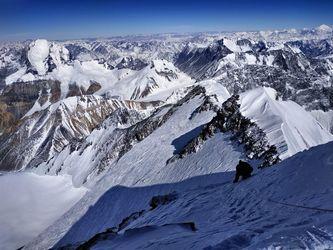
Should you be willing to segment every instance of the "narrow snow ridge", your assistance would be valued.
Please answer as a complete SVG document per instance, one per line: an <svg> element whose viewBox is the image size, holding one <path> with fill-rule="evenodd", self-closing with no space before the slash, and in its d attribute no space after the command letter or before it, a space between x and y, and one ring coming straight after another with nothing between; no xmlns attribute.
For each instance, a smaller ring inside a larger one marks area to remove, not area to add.
<svg viewBox="0 0 333 250"><path fill-rule="evenodd" d="M274 144L277 148L281 159L284 159L311 147L331 141L333 137L327 130L306 111L300 106L292 101L282 101L277 99L277 92L271 88L263 87L248 91L240 95L241 113L253 121L257 123L260 128L264 130L271 144Z"/></svg>

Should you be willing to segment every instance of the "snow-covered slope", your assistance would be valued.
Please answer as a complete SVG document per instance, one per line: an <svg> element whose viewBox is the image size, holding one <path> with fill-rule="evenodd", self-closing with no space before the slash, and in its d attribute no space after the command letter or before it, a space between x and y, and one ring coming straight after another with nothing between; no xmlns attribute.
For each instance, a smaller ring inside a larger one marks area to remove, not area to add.
<svg viewBox="0 0 333 250"><path fill-rule="evenodd" d="M137 211L136 205L128 206L129 211L119 210L110 214L108 210L104 211L106 218L96 214L84 221L93 221L97 223L87 226L74 225L85 213L89 213L89 206L95 203L110 188L122 185L131 188L146 186L150 194L148 186L161 183L177 182L196 176L221 172L233 171L239 159L245 159L258 168L266 156L277 154L270 150L271 138L264 133L276 127L274 122L270 128L264 127L262 131L258 128L259 124L249 122L245 117L241 117L240 109L237 105L237 97L230 97L224 87L219 84L211 82L205 82L195 88L176 104L162 107L145 120L125 129L115 130L105 127L95 131L73 152L66 151L53 159L41 169L49 167L55 171L62 165L72 166L62 173L72 173L75 186L85 181L92 189L84 198L56 223L41 235L31 246L37 245L42 249L56 243L73 225L75 230L67 235L61 243L64 244L87 240L95 234L120 223L122 219ZM95 173L88 178L85 172L87 168L82 166L89 166L91 172L100 173L97 183ZM261 112L260 106L253 106L258 109L255 113L264 118L266 114ZM304 109L299 108L298 112L307 113ZM77 170L83 167L83 175ZM217 99L214 93L221 93ZM199 137L199 144L195 143ZM101 137L102 133L106 137ZM153 193L157 192L152 189Z"/></svg>
<svg viewBox="0 0 333 250"><path fill-rule="evenodd" d="M177 248L186 248L191 244L196 248L208 247L207 239L212 238L212 248L231 248L238 242L240 248L270 246L264 242L268 233L283 233L281 228L305 223L298 218L292 219L293 213L280 213L278 205L271 205L274 212L270 212L268 203L258 200L260 189L265 197L277 195L295 202L294 197L284 196L291 184L282 179L287 176L303 188L297 194L306 196L308 188L304 183L293 179L292 171L302 175L293 165L292 170L260 172L254 184L248 186L256 194L246 196L241 187L248 188L241 183L237 187L229 184L239 158L248 161L257 169L272 166L281 161L292 159L294 154L304 150L304 160L308 160L306 149L333 140L328 131L331 127L333 60L332 26L323 25L315 29L249 32L204 33L180 35L170 34L67 41L52 41L40 40L14 43L0 43L0 170L29 172L41 175L70 176L74 187L83 186L89 190L77 204L27 246L28 249L47 249L55 244L60 245L85 243L82 248L98 243L102 249L108 244L113 247L150 247L143 242L144 238L152 243L151 248L166 248L168 243ZM175 203L148 210L149 200L155 195L173 192L175 188L178 194L160 197L160 201L176 198ZM44 228L60 216L60 212L41 220ZM325 201L329 193L319 187L312 192ZM5 236L19 239L25 233L15 228ZM241 203L251 204L249 199L253 199L260 212L253 207L247 208ZM324 240L316 231L308 230L319 242ZM202 208L212 212L209 217L201 216ZM303 232L293 230L292 235L303 238ZM15 205L15 200L8 200L7 209ZM291 242L297 247L300 243L292 237ZM276 176L279 183L267 180ZM99 242L106 234L107 242ZM64 184L71 194L73 188ZM289 164L301 165L295 160ZM329 241L331 235L323 233ZM322 178L323 173L319 172L317 178ZM304 245L309 246L305 235ZM265 221L275 221L273 226ZM221 230L221 224L228 226ZM38 208L30 207L37 213ZM282 191L280 183L286 187Z"/></svg>
<svg viewBox="0 0 333 250"><path fill-rule="evenodd" d="M293 155L301 151L320 144L326 143L333 140L333 135L308 113L299 105L291 101L286 101L278 100L277 92L273 89L264 87L248 91L240 95L240 109L242 114L256 123L266 134L269 139L270 143L276 146L282 160Z"/></svg>
<svg viewBox="0 0 333 250"><path fill-rule="evenodd" d="M94 249L108 249L112 248L121 249L168 249L172 248L199 249L250 248L277 248L282 247L298 249L304 247L311 249L324 248L331 248L333 243L332 192L331 181L333 177L332 166L332 157L333 143L328 143L297 154L272 168L258 171L255 176L238 184L232 184L233 173L219 173L200 176L177 183L130 187L124 186L119 186L109 189L68 232L56 245L58 247L70 244L77 246L84 243ZM171 194L157 203L157 208L151 208L149 204L153 196ZM46 234L42 234L39 238L45 241L55 236L49 233L55 233L56 227L54 226ZM46 246L35 240L27 248L41 249ZM106 232L92 238L94 230L97 233Z"/></svg>
<svg viewBox="0 0 333 250"><path fill-rule="evenodd" d="M61 84L61 94L62 98L68 96L73 85L78 89L77 92L79 93L88 91L92 83L96 83L98 87L95 92L100 95L108 95L124 99L141 99L155 93L154 100L162 100L168 96L176 88L193 84L194 81L184 73L180 72L172 63L165 60L154 60L147 66L139 70L134 70L126 68L107 69L105 65L93 60L81 62L77 61L65 64L58 58L56 66L47 73L44 63L36 58L34 63L38 70L38 76L29 77L29 81L42 80L40 79L59 81ZM26 81L23 79L27 78L26 69L24 67L6 78L7 84L17 81ZM163 92L163 96L156 96L159 92Z"/></svg>
<svg viewBox="0 0 333 250"><path fill-rule="evenodd" d="M68 176L42 176L27 172L25 173L20 173L0 175L0 197L1 201L0 212L0 243L1 249L6 250L18 249L30 241L55 221L60 216L69 209L85 194L86 190L84 187L76 188L72 186L71 178Z"/></svg>
<svg viewBox="0 0 333 250"><path fill-rule="evenodd" d="M137 72L133 72L131 76L125 77L117 82L112 86L103 88L99 91L97 93L107 92L111 95L116 95L121 97L124 99L128 99L159 100L164 100L176 89L192 85L195 82L189 77L180 71L171 63L165 60L153 60L151 64L141 70ZM148 96L152 95L152 97Z"/></svg>
<svg viewBox="0 0 333 250"><path fill-rule="evenodd" d="M145 165L152 160L151 165L157 171L165 165L168 159L174 155L176 150L181 149L184 145L201 131L200 126L210 121L215 114L213 110L209 109L196 113L196 109L203 106L209 96L220 93L219 98L213 100L218 103L223 101L229 97L229 93L220 85L215 83L215 90L221 89L221 91L214 91L213 87L207 89L199 87L191 92L177 103L165 105L153 112L151 116L141 121L137 118L135 126L131 120L132 114L127 114L128 118L123 119L129 123L122 124L118 121L121 117L118 112L111 115L81 143L77 145L73 151L73 146L69 145L51 159L38 165L36 171L43 173L62 174L67 173L72 174L75 185L81 185L85 183L89 185L112 169L118 169L120 163L125 162L126 167L119 167L119 171L128 171L128 168L140 163L136 170L142 172L140 176L144 173ZM130 152L134 159L122 160ZM123 174L114 174L115 182L118 178L122 179ZM137 176L133 174L133 181L137 181ZM182 139L182 134L190 133ZM150 152L149 156L148 154L140 151ZM127 181L132 180L128 176ZM146 138L151 138L147 142Z"/></svg>

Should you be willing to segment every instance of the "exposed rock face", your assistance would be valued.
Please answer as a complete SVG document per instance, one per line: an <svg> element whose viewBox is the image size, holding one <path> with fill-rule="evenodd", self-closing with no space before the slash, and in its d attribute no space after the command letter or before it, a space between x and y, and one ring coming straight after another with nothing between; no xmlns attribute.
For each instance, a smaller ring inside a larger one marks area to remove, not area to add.
<svg viewBox="0 0 333 250"><path fill-rule="evenodd" d="M95 93L96 92L101 89L101 85L97 82L95 81L91 81L89 86L87 90L82 86L78 86L76 83L72 84L69 84L68 89L67 96L65 97L78 96L87 95L91 95Z"/></svg>
<svg viewBox="0 0 333 250"><path fill-rule="evenodd" d="M96 92L101 89L101 85L97 82L93 81L91 81L91 83L89 87L86 92L87 95L90 95L95 93Z"/></svg>
<svg viewBox="0 0 333 250"><path fill-rule="evenodd" d="M274 145L270 145L264 132L255 124L241 114L240 109L240 105L238 104L239 96L235 95L228 99L217 112L217 115L208 124L204 125L199 135L188 143L180 152L168 160L168 163L184 157L191 153L195 153L206 140L214 135L215 133L220 132L226 133L231 132L233 135L233 139L243 145L248 157L258 159L262 161L260 167L265 167L270 166L280 161L276 147Z"/></svg>
<svg viewBox="0 0 333 250"><path fill-rule="evenodd" d="M310 74L302 73L297 74L292 72L286 72L279 68L273 67L253 65L248 65L240 69L229 70L225 75L219 77L219 81L232 93L238 93L261 86L271 87L275 89L281 97L285 100L291 99L292 100L309 110L321 110L326 111L333 108L333 90L332 83L333 79L329 80L329 82L325 82L326 80L319 77L315 78Z"/></svg>
<svg viewBox="0 0 333 250"><path fill-rule="evenodd" d="M53 103L59 100L60 96L60 82L56 81L48 80L46 81L42 80L34 82L34 84L21 82L9 85L4 88L0 97L1 113L8 118L10 116L15 124L20 119L32 108L37 100L41 106L48 101ZM7 123L3 123L0 128L0 132L4 131L10 128L4 125ZM7 113L7 115L4 114ZM13 130L13 128L10 129Z"/></svg>
<svg viewBox="0 0 333 250"><path fill-rule="evenodd" d="M13 114L7 111L7 104L3 103L0 103L0 135L3 133L10 133L13 128L15 125L16 120Z"/></svg>
<svg viewBox="0 0 333 250"><path fill-rule="evenodd" d="M117 69L121 69L126 68L134 70L140 70L144 68L148 65L147 63L137 58L129 57L124 57L116 66Z"/></svg>
<svg viewBox="0 0 333 250"><path fill-rule="evenodd" d="M201 80L213 74L217 69L217 63L219 60L232 53L232 51L227 48L224 44L222 39L216 43L206 48L200 48L196 50L191 50L190 48L186 48L179 54L175 64L180 69L196 79Z"/></svg>
<svg viewBox="0 0 333 250"><path fill-rule="evenodd" d="M131 101L122 101L106 99L101 97L89 96L84 96L80 97L72 97L56 103L50 106L50 108L37 112L22 120L21 124L17 127L14 133L2 136L0 144L0 170L16 170L28 167L34 167L42 162L46 162L48 159L68 145L74 146L86 136L107 117L118 109L143 109L153 104L138 103Z"/></svg>
<svg viewBox="0 0 333 250"><path fill-rule="evenodd" d="M14 68L8 67L2 67L4 68L0 68L0 89L1 91L4 87L5 89L6 84L5 80L7 76L11 75L12 74L16 71Z"/></svg>
<svg viewBox="0 0 333 250"><path fill-rule="evenodd" d="M152 210L156 208L161 205L166 205L175 200L178 198L178 194L176 192L172 192L172 193L164 195L160 195L152 197L152 198L149 205L150 205L151 209Z"/></svg>

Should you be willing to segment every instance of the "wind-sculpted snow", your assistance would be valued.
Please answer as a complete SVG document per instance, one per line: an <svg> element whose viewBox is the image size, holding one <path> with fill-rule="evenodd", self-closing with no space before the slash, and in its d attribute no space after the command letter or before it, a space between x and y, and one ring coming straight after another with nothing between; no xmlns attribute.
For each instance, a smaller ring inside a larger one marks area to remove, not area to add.
<svg viewBox="0 0 333 250"><path fill-rule="evenodd" d="M55 245L55 249L62 246L76 247L86 242L98 233L103 233L103 237L95 237L95 241L89 241L91 249L125 249L129 247L135 249L181 249L268 248L293 248L297 249L305 247L310 249L325 248L330 249L333 245L333 226L331 200L333 199L331 190L332 168L332 155L333 143L328 143L297 154L272 168L257 171L253 177L237 184L232 183L233 173L218 173L199 176L171 184L162 184L139 186L116 186L105 192L77 223L73 225L65 236ZM159 205L154 210L148 207L153 196L169 194L176 191L177 197L168 203ZM127 224L118 231L112 230L124 219L136 214ZM34 247L38 249L43 246L34 242L26 248ZM194 230L184 225L188 223L193 225ZM46 236L53 238L52 234L44 234L44 240ZM54 228L48 233L55 233Z"/></svg>
<svg viewBox="0 0 333 250"><path fill-rule="evenodd" d="M333 110L328 110L330 111L325 112L321 110L314 110L310 112L313 117L322 125L324 125L322 126L333 134Z"/></svg>
<svg viewBox="0 0 333 250"><path fill-rule="evenodd" d="M245 92L240 95L240 110L243 116L247 117L253 121L263 130L271 144L276 146L278 152L281 159L284 159L293 155L301 151L320 144L326 143L333 140L332 134L326 129L299 105L291 101L283 101L278 99L277 92L273 89L264 87Z"/></svg>

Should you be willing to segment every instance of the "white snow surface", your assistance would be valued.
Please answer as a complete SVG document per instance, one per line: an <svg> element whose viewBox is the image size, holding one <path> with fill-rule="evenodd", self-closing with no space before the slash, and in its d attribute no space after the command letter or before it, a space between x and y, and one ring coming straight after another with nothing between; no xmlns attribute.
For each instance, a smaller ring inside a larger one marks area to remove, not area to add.
<svg viewBox="0 0 333 250"><path fill-rule="evenodd" d="M333 142L300 153L271 168L259 171L250 179L236 184L232 183L233 173L223 173L199 176L179 183L132 188L128 187L118 187L111 189L98 201L72 230L68 236L79 228L89 227L91 221L98 216L100 222L121 210L138 211L145 209L145 213L127 226L116 236L100 242L91 249L203 249L207 247L213 249L333 249L333 209L332 205L333 195L331 181L333 177ZM154 210L149 211L149 201L152 196L158 194L166 194L173 191L178 192L179 196L176 200L166 205L162 205ZM194 222L198 230L194 232L181 224L185 222Z"/></svg>
<svg viewBox="0 0 333 250"><path fill-rule="evenodd" d="M30 44L30 48L28 52L28 57L29 61L33 67L37 70L39 76L40 75L45 75L48 69L45 60L48 56L50 52L49 48L49 44L47 40L43 39L37 39L37 40L33 42Z"/></svg>
<svg viewBox="0 0 333 250"><path fill-rule="evenodd" d="M241 94L240 97L241 113L257 124L266 134L270 143L276 146L281 158L284 159L293 155L301 151L320 144L326 143L333 140L333 136L309 113L300 106L294 102L277 100L277 93L273 88L261 87Z"/></svg>
<svg viewBox="0 0 333 250"><path fill-rule="evenodd" d="M24 67L20 69L19 70L12 74L7 77L6 77L5 81L6 85L8 85L16 81L22 77L26 72L26 67Z"/></svg>
<svg viewBox="0 0 333 250"><path fill-rule="evenodd" d="M16 249L24 245L43 231L78 201L86 193L86 188L82 187L78 188L73 188L70 176L52 176L44 175L42 176L27 172L23 173L17 173L0 175L0 198L1 202L0 211L0 243L1 249L6 250Z"/></svg>
<svg viewBox="0 0 333 250"><path fill-rule="evenodd" d="M149 185L158 183L173 182L185 179L192 176L220 171L229 171L234 169L239 158L245 158L238 146L231 144L229 134L219 134L206 144L210 146L187 158L171 163L166 166L166 161L172 157L179 144L181 144L195 136L200 126L210 121L215 114L213 111L204 111L196 115L192 116L193 111L203 103L204 99L201 95L196 97L181 105L169 119L160 127L142 141L134 145L133 148L117 161L110 162L106 175L92 187L93 191L89 192L80 202L81 204L76 206L68 213L52 228L46 232L47 236L42 235L42 242L38 243L41 249L50 246L51 242L55 243L62 234L60 231L65 232L71 224L77 220L83 215L90 205L94 203L101 195L111 187L117 185L136 186ZM79 152L74 152L65 158L66 165L70 164L70 168L68 172L72 171L74 181L77 185L82 183L81 174L78 170L81 166L85 169L97 164L94 160L94 156L100 147L97 145L108 145L101 136L104 134L108 137L109 132L102 129L94 131L87 139L87 141L92 141L92 145L78 158ZM94 233L102 226L96 224L96 228L92 227L86 231L89 236ZM62 155L53 160L56 166L62 164L63 160ZM166 107L156 114L156 116L165 114L170 108ZM215 164L210 164L212 159L215 159ZM219 86L224 89L223 85L216 85Z"/></svg>
<svg viewBox="0 0 333 250"><path fill-rule="evenodd" d="M313 117L323 125L326 129L332 133L333 133L333 110L330 110L325 112L321 110L314 110L310 112Z"/></svg>
<svg viewBox="0 0 333 250"><path fill-rule="evenodd" d="M149 186L158 184L179 182L195 176L233 171L239 159L247 159L243 148L231 140L231 134L225 133L218 133L203 143L196 152L166 165L167 160L171 158L178 146L190 137L195 136L195 131L212 119L215 113L211 111L206 111L193 115L193 111L203 103L203 97L197 96L178 107L176 111L164 124L143 140L134 145L131 150L126 153L117 161L110 161L108 171L91 187L92 191L88 193L67 213L58 221L32 242L28 245L27 249L34 247L38 249L44 249L56 244L73 225L89 211L89 207L97 202L100 197L111 188L121 185L132 188ZM126 208L111 210L100 208L104 215L98 212L85 221L85 225L63 237L62 244L72 243L89 239L95 234L113 226L132 213L138 211L137 203L146 206L153 193L157 192L152 189L146 197L141 194L137 196L143 199L140 202L127 197L127 204L121 203ZM281 108L289 107L293 110L310 116L313 122L313 118L308 113L292 102L285 102L275 101L274 90L261 88L253 92L247 92L248 99L242 96L243 108L245 103L252 103L255 108L247 114L256 114L258 124L266 125L262 127L268 135L268 141L283 144L291 143L284 135L285 130L281 130L279 113L275 112L273 117L268 117L263 107L254 101L249 101L255 94L260 104L261 94L268 104L271 102ZM82 166L95 166L94 157L99 150L99 144L108 145L101 135L108 135L107 127L91 134L87 139L92 145L79 156L80 152L66 152L57 158L52 159L55 165L59 166L64 163L70 167L67 173L73 170L73 179L78 186L83 179L77 170ZM295 129L304 132L312 131L312 126L319 126L317 122L308 124L310 127L303 128L303 124L293 123L291 133L286 135L291 137L291 142L295 141L299 143L299 136ZM220 94L220 102L229 97L221 85L206 81L206 89ZM163 115L170 109L166 107L154 116ZM303 150L307 148L302 144L292 150ZM255 167L259 165L255 160L250 163ZM263 124L264 120L273 121L269 124ZM205 182L204 178L195 185ZM311 135L307 141L314 139ZM233 178L228 174L229 181ZM216 90L220 86L220 91ZM286 151L288 149L280 147Z"/></svg>
<svg viewBox="0 0 333 250"><path fill-rule="evenodd" d="M303 247L307 249L331 249L333 245L332 187L331 182L333 175L333 160L332 155L333 143L331 142L300 153L271 168L257 171L253 177L237 184L232 183L234 172L214 173L199 176L174 183L155 184L115 186L109 189L90 207L79 221L71 227L69 231L56 246L59 247L68 244L87 240L95 234L117 225L125 218L134 212L145 210L144 214L125 227L118 235L100 241L91 249L201 249L208 247L215 249L245 248L254 249L275 249L284 248L298 249ZM203 151L202 156L206 155L206 161L199 162L200 156L196 154L185 159L186 163L172 169L173 177L198 167L203 168L221 163L215 158ZM45 249L51 242L56 243L62 229L58 228L65 222L53 226L41 236L42 242L37 240L28 245L26 249ZM149 201L155 195L167 194L174 191L178 192L178 198L170 203L149 211ZM207 150L224 148L225 141L222 134L217 134L207 145ZM198 230L194 232L181 224L187 222L194 222ZM76 209L77 213L80 207L89 200L83 199ZM230 151L226 156L230 156L230 161L241 155L229 155ZM63 219L72 220L69 213ZM125 177L133 176L132 172ZM110 175L108 181L113 181ZM155 173L150 173L152 178ZM150 168L148 163L146 167Z"/></svg>
<svg viewBox="0 0 333 250"><path fill-rule="evenodd" d="M150 95L154 95L154 98L146 99L144 100L162 100L169 96L174 89L177 88L187 86L194 82L191 78L184 73L180 72L173 64L165 60L155 60L149 65L141 70L137 71L128 69L116 69L110 70L105 68L103 65L94 60L83 62L75 61L73 65L62 64L51 72L48 77L52 79L59 80L62 84L62 92L64 96L67 92L69 84L75 83L87 89L90 85L92 81L98 82L102 88L95 94L103 94L108 93L112 96L118 96L124 99L145 99L143 98L133 96L134 93L142 94L147 88L151 89ZM162 76L163 72L170 72L175 74L176 78Z"/></svg>

